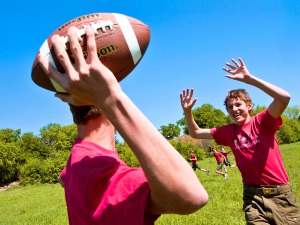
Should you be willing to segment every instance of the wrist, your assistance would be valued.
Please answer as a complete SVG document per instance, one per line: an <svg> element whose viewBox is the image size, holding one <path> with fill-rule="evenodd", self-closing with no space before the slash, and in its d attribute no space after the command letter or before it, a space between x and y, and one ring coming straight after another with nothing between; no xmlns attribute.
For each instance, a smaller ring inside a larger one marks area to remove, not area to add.
<svg viewBox="0 0 300 225"><path fill-rule="evenodd" d="M248 73L244 75L248 78L245 80L245 83L249 84L253 84L255 82L256 78L253 74Z"/></svg>

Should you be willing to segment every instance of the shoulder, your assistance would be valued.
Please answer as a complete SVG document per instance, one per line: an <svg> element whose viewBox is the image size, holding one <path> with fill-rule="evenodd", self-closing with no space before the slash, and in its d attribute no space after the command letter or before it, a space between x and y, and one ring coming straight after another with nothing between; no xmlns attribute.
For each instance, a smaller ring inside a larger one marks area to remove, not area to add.
<svg viewBox="0 0 300 225"><path fill-rule="evenodd" d="M254 123L258 123L261 127L266 128L273 130L275 130L279 129L282 124L282 119L281 117L275 118L271 115L268 109L265 109L265 110L259 113L253 117L253 121Z"/></svg>

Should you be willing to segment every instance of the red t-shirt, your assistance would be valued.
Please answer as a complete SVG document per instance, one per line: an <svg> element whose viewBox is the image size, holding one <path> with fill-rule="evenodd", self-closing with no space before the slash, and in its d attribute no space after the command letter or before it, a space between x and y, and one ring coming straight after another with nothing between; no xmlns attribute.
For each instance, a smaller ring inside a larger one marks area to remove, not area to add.
<svg viewBox="0 0 300 225"><path fill-rule="evenodd" d="M286 184L288 181L288 177L283 162L275 135L275 132L279 129L282 124L282 118L275 119L270 115L267 109L251 118L249 122L243 125L239 126L235 124L230 124L220 127L211 129L211 133L215 140L218 144L228 146L231 148L236 160L239 169L242 175L243 181L244 184L253 185L265 185Z"/></svg>
<svg viewBox="0 0 300 225"><path fill-rule="evenodd" d="M226 159L228 156L228 155L227 151L223 150L220 151L220 152Z"/></svg>
<svg viewBox="0 0 300 225"><path fill-rule="evenodd" d="M133 168L129 167L119 158L116 150L113 151L105 149L93 143L83 140L78 139L74 145L66 167L61 173L61 177L64 183L65 195L67 205L69 220L69 224L84 225L122 225L126 224L135 225L153 225L158 216L149 215L145 214L147 202L150 192L149 186L146 178L141 168Z"/></svg>
<svg viewBox="0 0 300 225"><path fill-rule="evenodd" d="M190 158L190 159L192 163L192 164L196 164L197 162L197 158L195 154L193 153L191 153Z"/></svg>
<svg viewBox="0 0 300 225"><path fill-rule="evenodd" d="M219 152L213 152L213 154L218 164L222 163L222 158L223 158L221 153Z"/></svg>

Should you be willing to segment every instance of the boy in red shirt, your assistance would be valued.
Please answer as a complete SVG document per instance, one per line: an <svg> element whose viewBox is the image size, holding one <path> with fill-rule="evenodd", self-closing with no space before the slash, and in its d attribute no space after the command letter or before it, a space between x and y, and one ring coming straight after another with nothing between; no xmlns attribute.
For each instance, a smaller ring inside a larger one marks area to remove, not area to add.
<svg viewBox="0 0 300 225"><path fill-rule="evenodd" d="M228 176L225 165L223 162L225 159L225 157L219 152L214 148L212 148L211 153L215 158L217 163L216 173L223 176L226 181L228 178ZM224 173L223 171L224 169Z"/></svg>
<svg viewBox="0 0 300 225"><path fill-rule="evenodd" d="M224 102L228 113L234 122L225 126L209 129L203 129L198 126L194 120L192 113L192 108L197 100L193 98L193 89L186 89L180 95L181 103L186 119L190 135L194 138L205 139L213 139L220 145L228 146L231 148L242 176L244 187L244 193L243 197L244 203L243 209L245 213L247 224L300 224L300 214L295 197L288 182L288 178L276 138L275 133L280 127L282 123L281 115L286 108L290 100L290 94L278 87L256 77L249 72L241 57L238 62L232 58L233 64L227 63L228 68L222 68L229 73L225 77L235 80L240 81L258 88L274 99L267 109L253 117L249 116L252 108L252 101L245 89L239 89L230 91L226 97Z"/></svg>
<svg viewBox="0 0 300 225"><path fill-rule="evenodd" d="M192 163L192 167L195 172L197 168L198 169L203 172L204 172L208 175L209 175L209 171L205 169L201 168L200 167L197 163L197 157L194 151L191 151L190 156L190 160Z"/></svg>
<svg viewBox="0 0 300 225"><path fill-rule="evenodd" d="M69 29L68 38L75 63L71 62L64 45L57 34L52 37L55 53L66 73L60 73L48 58L39 56L39 62L45 72L64 89L67 93L57 93L56 97L70 104L73 117L78 129L78 138L74 144L66 167L61 174L61 179L64 186L70 224L87 225L153 225L155 220L160 214L167 213L188 214L194 212L205 205L208 200L208 195L190 166L186 161L158 131L122 90L114 74L99 61L95 39L95 31L88 25L85 30L86 36L86 42L87 58L84 57L79 38L75 29ZM126 165L118 156L115 146L115 129L119 132L139 160L141 168L132 168Z"/></svg>
<svg viewBox="0 0 300 225"><path fill-rule="evenodd" d="M232 164L234 165L232 165L228 157L228 154L224 147L222 145L220 153L225 157L223 162L225 166L229 166L231 168L235 167L237 165Z"/></svg>

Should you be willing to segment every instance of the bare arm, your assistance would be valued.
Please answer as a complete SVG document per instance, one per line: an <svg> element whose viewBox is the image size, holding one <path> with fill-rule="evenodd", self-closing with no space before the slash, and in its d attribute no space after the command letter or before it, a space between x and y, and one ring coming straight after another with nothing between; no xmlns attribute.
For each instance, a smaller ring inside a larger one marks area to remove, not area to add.
<svg viewBox="0 0 300 225"><path fill-rule="evenodd" d="M75 64L71 63L64 48L58 36L53 36L52 40L54 44L56 53L67 74L62 74L50 65L47 59L40 57L39 61L45 71L71 95L65 95L57 94L58 97L65 101L75 105L82 104L88 104L97 106L102 110L124 139L137 157L143 169L148 180L151 191L151 197L148 206L148 211L152 213L172 213L187 214L195 211L205 205L208 200L208 195L195 174L186 161L158 131L128 97L122 90L114 75L99 60L97 54L94 34L89 27L86 28L88 56L85 60L76 34L71 28L69 31L69 36L71 48L75 59Z"/></svg>
<svg viewBox="0 0 300 225"><path fill-rule="evenodd" d="M213 139L212 135L210 133L210 129L204 129L199 127L195 121L192 114L192 108L195 104L197 100L197 98L193 99L193 95L194 91L193 89L185 89L180 95L181 105L183 109L185 116L190 136L194 138L203 139Z"/></svg>
<svg viewBox="0 0 300 225"><path fill-rule="evenodd" d="M286 108L289 102L291 97L289 93L286 91L274 85L256 77L249 72L245 64L241 58L239 58L239 64L236 60L232 59L233 65L229 63L225 64L230 68L224 68L222 69L231 74L226 75L226 77L246 83L256 87L263 91L271 97L273 98L273 102L269 105L268 110L271 115L275 118L279 118Z"/></svg>

